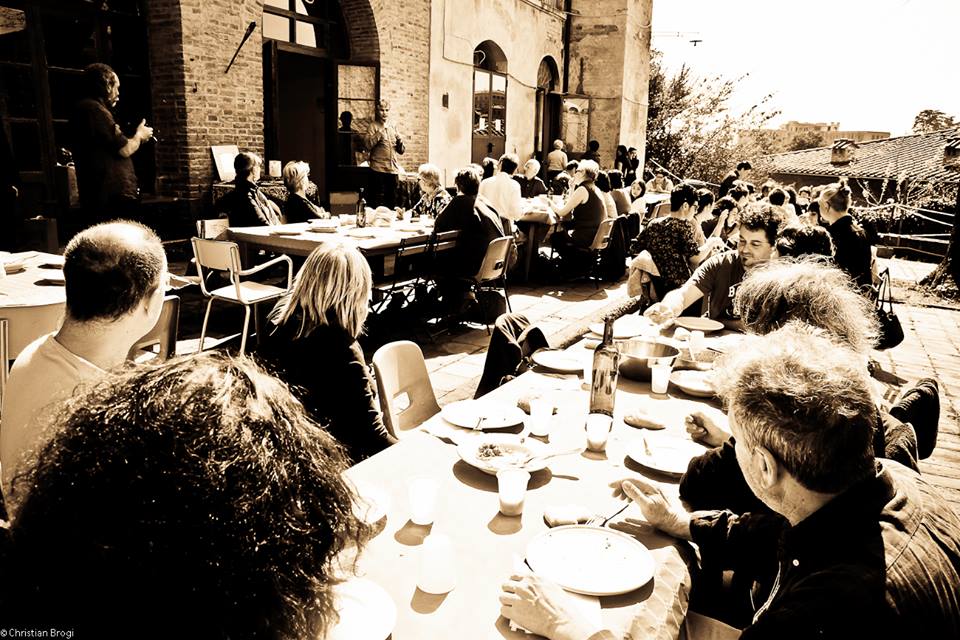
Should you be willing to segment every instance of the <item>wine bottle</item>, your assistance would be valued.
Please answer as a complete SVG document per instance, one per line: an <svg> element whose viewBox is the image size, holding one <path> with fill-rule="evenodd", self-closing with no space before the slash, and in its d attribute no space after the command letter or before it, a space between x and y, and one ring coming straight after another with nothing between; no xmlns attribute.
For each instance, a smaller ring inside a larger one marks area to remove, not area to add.
<svg viewBox="0 0 960 640"><path fill-rule="evenodd" d="M603 338L601 342L594 350L589 410L591 414L595 413L613 416L615 397L619 370L620 352L613 340L613 330L614 318L610 317L605 320Z"/></svg>
<svg viewBox="0 0 960 640"><path fill-rule="evenodd" d="M356 224L358 228L366 227L366 203L363 194L363 188L359 189L356 212Z"/></svg>

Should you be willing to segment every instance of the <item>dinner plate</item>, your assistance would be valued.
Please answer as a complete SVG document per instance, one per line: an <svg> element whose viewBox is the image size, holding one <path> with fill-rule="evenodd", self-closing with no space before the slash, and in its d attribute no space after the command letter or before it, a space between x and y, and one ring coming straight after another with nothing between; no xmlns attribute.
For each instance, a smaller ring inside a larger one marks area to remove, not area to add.
<svg viewBox="0 0 960 640"><path fill-rule="evenodd" d="M678 370L671 373L670 378L670 382L686 394L694 397L709 398L714 397L716 393L714 388L710 381L711 376L713 375L711 371L690 370Z"/></svg>
<svg viewBox="0 0 960 640"><path fill-rule="evenodd" d="M336 602L335 606L340 619L325 635L325 640L385 640L392 632L396 622L397 612L396 605L384 589L377 584L365 578L354 578L333 586Z"/></svg>
<svg viewBox="0 0 960 640"><path fill-rule="evenodd" d="M533 353L531 358L536 364L557 372L572 373L580 373L584 367L584 363L583 358L577 358L565 351L559 350L542 349Z"/></svg>
<svg viewBox="0 0 960 640"><path fill-rule="evenodd" d="M504 468L519 467L531 473L547 468L549 460L535 460L520 467L516 462L526 459L530 456L543 456L550 453L550 447L539 441L532 439L525 439L522 443L519 436L504 434L492 434L471 439L462 443L457 446L457 453L464 462L488 474L495 475L497 471Z"/></svg>
<svg viewBox="0 0 960 640"><path fill-rule="evenodd" d="M686 472L691 459L706 452L706 448L689 439L670 435L647 435L635 439L627 449L627 456L642 466L660 472L677 476L681 476Z"/></svg>
<svg viewBox="0 0 960 640"><path fill-rule="evenodd" d="M674 323L678 326L686 329L690 331L699 330L705 333L711 333L722 329L725 327L721 322L704 317L693 317L681 316L674 318Z"/></svg>
<svg viewBox="0 0 960 640"><path fill-rule="evenodd" d="M395 226L398 231L405 232L423 232L424 230L423 226L419 224L406 223L402 223Z"/></svg>
<svg viewBox="0 0 960 640"><path fill-rule="evenodd" d="M723 353L728 353L738 348L744 339L745 335L738 333L732 333L720 336L712 337L707 340L707 346L711 349Z"/></svg>
<svg viewBox="0 0 960 640"><path fill-rule="evenodd" d="M627 339L641 335L646 328L652 326L652 324L632 315L622 317L614 321L614 339ZM593 323L588 326L592 332L599 336L603 336L604 328L604 323Z"/></svg>
<svg viewBox="0 0 960 640"><path fill-rule="evenodd" d="M275 228L277 229L270 229L269 234L279 236L296 236L301 234L301 230L295 229Z"/></svg>
<svg viewBox="0 0 960 640"><path fill-rule="evenodd" d="M569 591L586 595L601 596L627 593L643 586L654 576L655 561L645 546L632 537L622 532L600 527L580 525L567 525L554 528L542 533L531 540L527 547L526 561L535 573L558 584Z"/></svg>
<svg viewBox="0 0 960 640"><path fill-rule="evenodd" d="M522 424L527 416L518 406L502 404L493 401L468 399L450 403L442 408L441 415L447 421L457 426L469 429L480 430L491 430L500 429Z"/></svg>
<svg viewBox="0 0 960 640"><path fill-rule="evenodd" d="M8 274L12 274L19 273L25 270L27 268L23 262L7 262L3 264L5 273Z"/></svg>

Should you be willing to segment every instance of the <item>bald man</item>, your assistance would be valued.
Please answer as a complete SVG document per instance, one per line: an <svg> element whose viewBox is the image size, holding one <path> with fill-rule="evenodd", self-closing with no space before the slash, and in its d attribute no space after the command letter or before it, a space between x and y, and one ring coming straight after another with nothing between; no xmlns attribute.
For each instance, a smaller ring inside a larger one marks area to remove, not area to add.
<svg viewBox="0 0 960 640"><path fill-rule="evenodd" d="M70 397L79 385L98 379L110 369L122 364L132 346L156 325L162 307L167 277L167 261L161 241L151 229L135 222L112 222L91 227L74 237L67 246L64 256L64 273L66 293L66 314L59 330L33 341L16 359L4 394L0 430L0 458L4 491L8 492L23 452L44 445L43 431L56 402Z"/></svg>

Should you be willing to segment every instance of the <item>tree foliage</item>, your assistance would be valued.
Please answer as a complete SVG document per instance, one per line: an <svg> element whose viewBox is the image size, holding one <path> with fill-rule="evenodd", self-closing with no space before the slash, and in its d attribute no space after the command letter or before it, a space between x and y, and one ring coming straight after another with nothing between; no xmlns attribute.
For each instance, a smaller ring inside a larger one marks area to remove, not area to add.
<svg viewBox="0 0 960 640"><path fill-rule="evenodd" d="M800 131L793 135L786 146L786 151L796 151L821 147L824 146L824 139L821 132L814 130Z"/></svg>
<svg viewBox="0 0 960 640"><path fill-rule="evenodd" d="M767 95L743 113L733 113L728 104L741 78L727 79L720 77L699 78L685 65L670 77L663 67L660 52L652 51L648 103L646 152L648 159L655 160L677 176L704 180L716 183L741 160L750 160L754 167L753 176L763 174L760 156L773 152L775 141L773 136L757 136L741 137L738 133L744 130L758 130L779 114L768 107L772 94Z"/></svg>
<svg viewBox="0 0 960 640"><path fill-rule="evenodd" d="M918 113L914 121L913 128L913 132L919 134L939 131L960 125L960 121L953 117L941 111L932 109L924 109Z"/></svg>

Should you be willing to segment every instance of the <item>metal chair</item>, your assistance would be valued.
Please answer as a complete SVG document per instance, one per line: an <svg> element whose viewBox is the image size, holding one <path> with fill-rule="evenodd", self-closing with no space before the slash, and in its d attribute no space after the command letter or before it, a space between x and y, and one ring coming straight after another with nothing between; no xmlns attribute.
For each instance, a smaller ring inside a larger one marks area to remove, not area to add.
<svg viewBox="0 0 960 640"><path fill-rule="evenodd" d="M384 262L385 275L389 276L389 281L375 285L373 289L373 300L371 308L374 314L379 313L391 305L392 300L401 300L398 296L402 296L402 305L412 301L417 285L423 280L422 271L425 265L418 266L414 256L426 256L430 251L432 238L403 238L392 256L387 256ZM392 269L392 273L386 274L388 264Z"/></svg>
<svg viewBox="0 0 960 640"><path fill-rule="evenodd" d="M260 302L278 299L289 291L292 283L292 261L289 256L282 255L244 271L241 266L238 244L231 242L201 239L196 237L191 239L199 275L201 291L208 301L201 333L199 351L203 349L209 316L213 301L217 299L245 306L245 315L240 350L241 355L245 353L251 305L254 309L255 328L260 339L259 317L255 310ZM285 288L251 281L241 281L241 277L250 276L281 262L287 262L287 283ZM211 291L207 289L203 268L226 272L232 284Z"/></svg>
<svg viewBox="0 0 960 640"><path fill-rule="evenodd" d="M159 349L155 357L162 361L176 355L176 347L179 321L180 299L177 295L168 295L164 297L161 313L155 326L132 346L127 356L127 360L136 361L144 352L151 353L153 346L157 345Z"/></svg>
<svg viewBox="0 0 960 640"><path fill-rule="evenodd" d="M374 353L372 362L384 424L393 436L399 438L440 411L420 347L414 342L405 340L385 344Z"/></svg>

